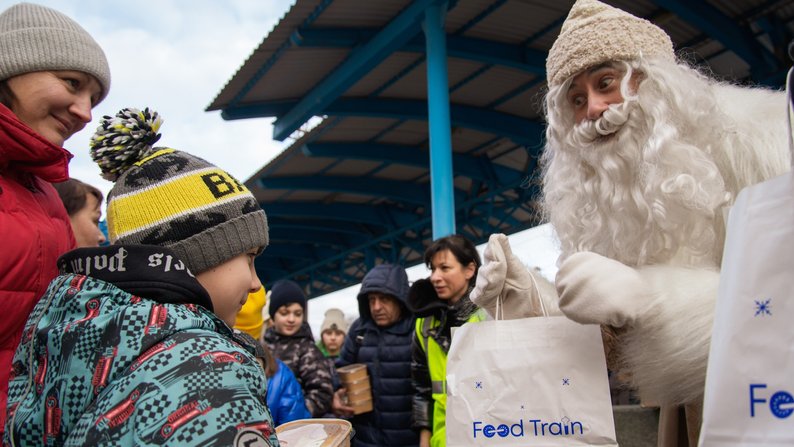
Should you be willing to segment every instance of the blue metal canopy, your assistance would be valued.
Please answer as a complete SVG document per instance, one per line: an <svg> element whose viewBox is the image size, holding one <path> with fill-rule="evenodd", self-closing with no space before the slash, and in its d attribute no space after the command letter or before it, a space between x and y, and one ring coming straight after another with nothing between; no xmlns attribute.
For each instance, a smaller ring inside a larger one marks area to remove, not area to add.
<svg viewBox="0 0 794 447"><path fill-rule="evenodd" d="M258 272L266 285L284 277L298 281L312 298L359 282L372 265L387 262L411 265L422 262L424 247L440 233L455 231L481 244L492 232L513 233L540 223L535 200L539 191L537 162L543 142L544 126L541 110L546 55L574 1L518 0L298 0L235 74L206 110L220 110L224 119L275 117L273 139L291 141L291 145L246 182L270 218L271 246L256 260ZM780 87L789 64L785 49L794 36L794 3L789 0L610 0L606 2L657 24L670 34L677 49L723 78ZM321 117L321 124L308 129L310 118Z"/></svg>

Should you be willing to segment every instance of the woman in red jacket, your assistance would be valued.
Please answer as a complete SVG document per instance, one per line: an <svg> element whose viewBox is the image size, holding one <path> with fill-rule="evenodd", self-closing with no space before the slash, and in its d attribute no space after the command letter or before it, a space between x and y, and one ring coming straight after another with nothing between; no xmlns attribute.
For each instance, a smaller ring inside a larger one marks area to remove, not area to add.
<svg viewBox="0 0 794 447"><path fill-rule="evenodd" d="M0 436L5 424L7 393L12 357L19 342L23 326L30 312L57 272L56 259L76 245L64 206L50 183L68 180L68 163L73 155L62 148L63 142L91 121L91 111L107 94L110 83L109 65L103 51L90 35L72 19L52 9L23 2L7 9L0 16L0 237L2 241L0 252L0 314L4 320L0 332Z"/></svg>

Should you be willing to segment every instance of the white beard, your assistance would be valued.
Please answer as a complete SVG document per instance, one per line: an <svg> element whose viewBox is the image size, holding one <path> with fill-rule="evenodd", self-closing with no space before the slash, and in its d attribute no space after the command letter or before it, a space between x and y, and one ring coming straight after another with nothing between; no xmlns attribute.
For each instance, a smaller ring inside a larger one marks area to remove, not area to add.
<svg viewBox="0 0 794 447"><path fill-rule="evenodd" d="M668 261L684 248L690 258L708 258L714 251L717 235L714 229L716 211L729 200L719 171L708 155L675 137L678 132L670 126L663 125L667 138L650 137L653 124L637 101L628 101L614 112L626 120L622 126L604 125L597 122L578 127L562 144L570 144L546 168L544 191L548 216L562 243L563 257L577 251L592 251L634 266ZM609 137L600 136L597 128L616 129ZM587 142L594 132L598 138Z"/></svg>
<svg viewBox="0 0 794 447"><path fill-rule="evenodd" d="M543 156L543 210L559 237L562 260L576 251L592 251L636 268L647 284L651 304L620 339L621 363L642 399L668 405L695 401L702 395L724 239L723 209L742 188L788 171L790 165L785 127L785 97L779 92L721 85L707 79L685 66L648 61L635 65L644 75L636 95L631 97L623 86L626 105L606 113L608 123L592 124L574 129L573 114L565 100L566 84L551 89L546 99L547 121L547 143ZM622 124L619 112L627 117Z"/></svg>

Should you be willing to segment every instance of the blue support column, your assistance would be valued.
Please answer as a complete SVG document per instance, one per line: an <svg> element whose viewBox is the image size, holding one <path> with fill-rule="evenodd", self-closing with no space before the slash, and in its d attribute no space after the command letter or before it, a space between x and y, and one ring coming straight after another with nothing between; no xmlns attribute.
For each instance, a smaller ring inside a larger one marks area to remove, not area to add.
<svg viewBox="0 0 794 447"><path fill-rule="evenodd" d="M428 118L429 127L432 222L433 240L455 233L455 210L453 180L449 94L447 64L446 37L444 25L447 3L442 1L431 4L426 8L423 28L426 38Z"/></svg>

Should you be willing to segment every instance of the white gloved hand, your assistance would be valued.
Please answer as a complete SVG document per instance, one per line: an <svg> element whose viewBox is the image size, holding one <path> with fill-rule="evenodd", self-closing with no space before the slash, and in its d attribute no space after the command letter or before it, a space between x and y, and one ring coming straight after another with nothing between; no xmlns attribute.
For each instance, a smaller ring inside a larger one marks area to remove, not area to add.
<svg viewBox="0 0 794 447"><path fill-rule="evenodd" d="M542 315L538 290L530 273L526 267L512 252L507 237L503 234L492 234L484 251L483 264L479 269L475 287L470 295L470 299L495 319L516 319ZM499 314L497 315L497 300L501 298Z"/></svg>
<svg viewBox="0 0 794 447"><path fill-rule="evenodd" d="M560 298L559 305L562 312L571 320L585 324L602 324L618 327L633 324L637 317L643 313L651 303L649 287L637 270L619 262L592 252L579 252L571 255L562 263L556 277L556 285Z"/></svg>

